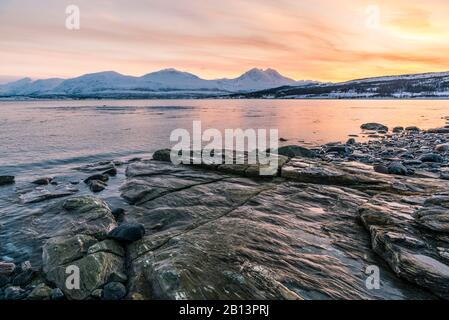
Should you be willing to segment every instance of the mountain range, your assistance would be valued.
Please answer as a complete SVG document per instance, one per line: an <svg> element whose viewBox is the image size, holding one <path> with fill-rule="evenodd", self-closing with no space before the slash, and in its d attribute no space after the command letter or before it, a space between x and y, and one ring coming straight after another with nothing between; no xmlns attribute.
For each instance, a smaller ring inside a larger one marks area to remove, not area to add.
<svg viewBox="0 0 449 320"><path fill-rule="evenodd" d="M0 98L20 99L25 98L42 98L51 99L72 98L76 99L91 98L133 99L166 98L250 98L273 99L368 99L391 98L397 99L412 98L449 98L449 72L415 74L367 78L337 83L324 83L316 81L297 81L283 76L275 70L271 69L264 70L254 68L233 79L227 79L205 80L193 74L172 69L166 69L146 74L140 77L130 76L111 71L88 74L79 77L68 79L55 78L40 80L34 80L26 78L0 86Z"/></svg>
<svg viewBox="0 0 449 320"><path fill-rule="evenodd" d="M239 77L234 79L205 80L193 74L172 69L166 69L155 72L149 73L140 77L128 76L112 71L93 73L70 79L62 79L56 78L41 80L33 80L26 78L0 86L0 97L24 97L47 98L56 97L87 98L91 97L96 98L119 98L127 97L131 98L166 97L198 97L224 95L235 93L244 93L251 92L283 86L298 86L311 84L311 81L297 81L283 76L274 69L251 69Z"/></svg>

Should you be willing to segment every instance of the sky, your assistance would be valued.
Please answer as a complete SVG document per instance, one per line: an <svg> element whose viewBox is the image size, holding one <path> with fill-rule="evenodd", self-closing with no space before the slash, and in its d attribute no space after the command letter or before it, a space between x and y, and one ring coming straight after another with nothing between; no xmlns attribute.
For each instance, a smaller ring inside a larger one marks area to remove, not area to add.
<svg viewBox="0 0 449 320"><path fill-rule="evenodd" d="M193 73L205 79L235 77L252 68L274 68L284 75L298 80L309 79L334 82L373 76L442 71L449 71L449 0L441 0L210 0L0 0L0 83L25 76L32 78L73 77L88 73L111 70L130 75L140 75L166 68L174 68ZM66 29L67 5L77 5L80 11L80 30Z"/></svg>

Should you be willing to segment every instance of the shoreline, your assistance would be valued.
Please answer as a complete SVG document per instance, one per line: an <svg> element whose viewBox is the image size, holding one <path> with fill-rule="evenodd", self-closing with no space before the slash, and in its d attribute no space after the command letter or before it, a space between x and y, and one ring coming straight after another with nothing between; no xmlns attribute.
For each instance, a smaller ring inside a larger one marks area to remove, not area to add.
<svg viewBox="0 0 449 320"><path fill-rule="evenodd" d="M317 299L321 298L342 299L428 299L449 297L449 208L448 176L449 130L422 131L413 126L391 134L380 124L371 123L364 126L379 138L362 143L350 139L345 143L324 145L316 149L293 146L281 147L278 152L282 159L277 177L257 178L258 168L250 165L194 166L172 166L166 149L153 154L153 160L133 159L127 162L111 161L74 168L85 181L59 181L44 177L35 181L35 186L20 186L27 204L42 204L38 211L22 218L28 234L36 234L37 238L17 237L15 244L34 247L32 263L26 263L27 256L11 262L3 261L0 279L0 299L175 299L179 298L202 299ZM81 292L65 289L65 268L73 263L90 275ZM365 268L374 265L381 269L383 288L379 291L365 288ZM104 193L112 188L120 193L121 200L111 201L111 193L104 200Z"/></svg>

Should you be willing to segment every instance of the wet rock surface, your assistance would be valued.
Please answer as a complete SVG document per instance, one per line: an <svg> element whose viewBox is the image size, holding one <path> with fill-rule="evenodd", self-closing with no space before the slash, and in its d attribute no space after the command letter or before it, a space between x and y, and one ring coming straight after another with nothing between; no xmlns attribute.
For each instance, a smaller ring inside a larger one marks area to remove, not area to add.
<svg viewBox="0 0 449 320"><path fill-rule="evenodd" d="M28 265L11 268L6 260L0 264L6 272L0 273L0 298L53 300L70 299L140 300L145 299L424 299L449 298L449 181L443 177L449 173L446 133L438 131L422 131L415 128L398 129L392 134L381 124L371 123L363 129L376 131L377 138L361 143L355 139L345 144L335 143L312 149L296 146L280 147L278 169L271 177L260 176L261 165L244 163L225 164L199 163L175 166L170 163L170 150L155 152L152 160L134 159L118 170L120 163L111 161L78 168L84 175L87 189L93 181L110 184L105 192L119 179L121 200L112 199L114 211L106 201L95 196L84 194L57 200L43 199L41 208L21 221L24 229L15 237L16 245L29 248L25 257L32 262ZM381 280L379 291L370 289L366 285L368 266L379 267ZM81 273L80 289L70 290L66 286L67 272L75 266ZM22 195L37 191L35 187L16 191ZM64 188L65 183L44 188Z"/></svg>

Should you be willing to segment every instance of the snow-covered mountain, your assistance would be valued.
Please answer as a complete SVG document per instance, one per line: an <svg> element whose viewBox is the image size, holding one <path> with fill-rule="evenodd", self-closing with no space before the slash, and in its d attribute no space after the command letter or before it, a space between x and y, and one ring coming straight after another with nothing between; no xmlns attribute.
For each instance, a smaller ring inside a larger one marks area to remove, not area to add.
<svg viewBox="0 0 449 320"><path fill-rule="evenodd" d="M442 72L438 73L428 73L378 77L353 80L339 83L322 83L298 86L280 87L242 94L231 95L234 97L245 98L270 98L293 99L297 98L306 99L354 99L361 98L368 99L391 98L449 98L449 72Z"/></svg>
<svg viewBox="0 0 449 320"><path fill-rule="evenodd" d="M191 97L227 95L231 93L243 93L289 85L301 85L309 83L303 81L298 82L283 76L273 69L253 69L234 79L205 80L193 74L172 69L166 69L150 73L140 77L128 76L112 71L89 74L67 80L57 79L52 79L32 81L28 78L4 85L0 85L0 96L63 97L155 97L165 96L170 97Z"/></svg>

